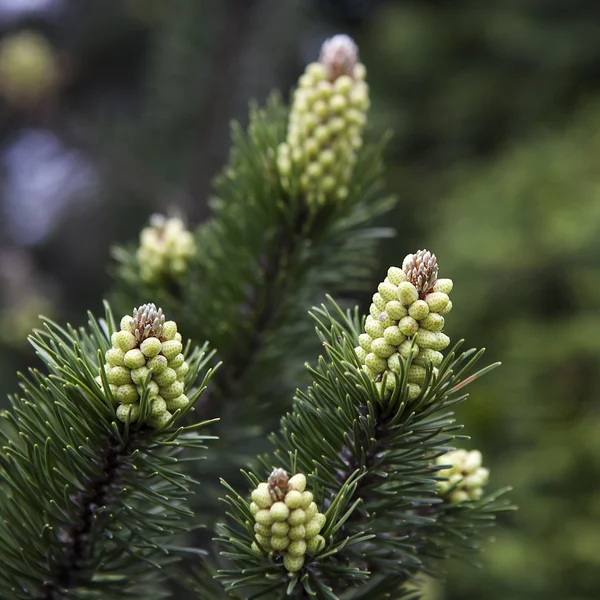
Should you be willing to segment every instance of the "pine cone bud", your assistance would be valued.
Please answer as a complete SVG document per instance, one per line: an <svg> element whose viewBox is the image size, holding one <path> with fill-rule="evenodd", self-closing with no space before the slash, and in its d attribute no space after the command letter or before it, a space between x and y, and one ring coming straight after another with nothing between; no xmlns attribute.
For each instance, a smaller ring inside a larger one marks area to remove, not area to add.
<svg viewBox="0 0 600 600"><path fill-rule="evenodd" d="M320 61L309 64L300 78L295 92L289 119L287 139L278 149L277 164L283 188L290 190L292 178L297 178L309 206L314 210L320 205L330 201L340 201L346 198L349 192L347 187L351 178L358 151L362 145L362 136L369 104L368 86L364 80L366 70L358 61L357 47L348 36L338 34L323 44Z"/></svg>
<svg viewBox="0 0 600 600"><path fill-rule="evenodd" d="M194 235L186 229L182 220L178 218L170 218L156 214L151 217L149 226L143 229L140 235L140 245L137 251L137 258L140 268L140 276L143 281L150 283L155 283L165 279L178 279L185 273L191 259L196 253Z"/></svg>
<svg viewBox="0 0 600 600"><path fill-rule="evenodd" d="M166 321L161 308L157 309L154 304L146 304L135 309L130 317L126 316L121 319L119 331L115 332L111 338L112 346L105 354L106 363L104 369L114 397L118 404L116 412L118 420L134 422L139 421L141 397L146 393L151 403L147 425L160 429L168 425L173 415L171 411L183 409L190 403L185 393L184 379L189 367L181 353L182 345L178 339L177 326L173 321ZM99 385L103 387L100 378Z"/></svg>
<svg viewBox="0 0 600 600"><path fill-rule="evenodd" d="M449 503L454 504L480 499L483 494L483 487L489 480L489 471L482 466L482 454L477 450L469 451L462 449L456 449L436 458L436 465L452 465L448 468L442 469L437 473L446 480L438 482L438 493L446 498Z"/></svg>
<svg viewBox="0 0 600 600"><path fill-rule="evenodd" d="M303 566L305 552L313 554L321 551L325 545L325 539L319 535L327 520L324 514L319 513L311 492L306 490L306 477L300 473L289 478L285 470L276 467L270 475L268 482L260 483L251 494L250 510L254 517L255 544L258 551L261 546L266 551L272 551L283 557L284 565L288 571L295 572Z"/></svg>
<svg viewBox="0 0 600 600"><path fill-rule="evenodd" d="M354 351L366 375L375 382L377 389L382 393L392 392L396 385L395 373L402 373L401 364L411 363L408 370L407 391L409 400L417 399L427 383L427 363L433 366L433 377L437 376L437 366L444 360L440 352L449 345L450 339L442 331L445 324L444 314L448 313L453 306L448 296L453 286L451 279L437 279L438 269L436 256L425 250L405 256L402 269L391 266L386 277L379 285L365 322L365 332L358 337L359 345ZM383 384L385 378L385 391Z"/></svg>

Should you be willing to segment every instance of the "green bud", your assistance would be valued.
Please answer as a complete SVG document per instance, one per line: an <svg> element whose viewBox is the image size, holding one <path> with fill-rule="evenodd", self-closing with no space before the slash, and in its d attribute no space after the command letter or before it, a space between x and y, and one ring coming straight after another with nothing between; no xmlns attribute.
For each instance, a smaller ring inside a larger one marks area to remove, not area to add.
<svg viewBox="0 0 600 600"><path fill-rule="evenodd" d="M106 376L109 383L115 385L120 386L131 382L131 371L124 367L112 367L106 371Z"/></svg>
<svg viewBox="0 0 600 600"><path fill-rule="evenodd" d="M305 554L306 550L306 542L303 540L295 540L290 543L287 549L288 554L292 556L301 557Z"/></svg>
<svg viewBox="0 0 600 600"><path fill-rule="evenodd" d="M173 415L169 411L165 411L157 416L152 416L149 422L151 426L157 429L162 429L166 427L169 423Z"/></svg>
<svg viewBox="0 0 600 600"><path fill-rule="evenodd" d="M303 524L306 520L306 512L302 509L296 509L291 511L287 520L288 524L293 527Z"/></svg>
<svg viewBox="0 0 600 600"><path fill-rule="evenodd" d="M116 399L125 404L131 404L136 402L139 400L139 396L135 387L133 384L125 384L118 387L116 395Z"/></svg>
<svg viewBox="0 0 600 600"><path fill-rule="evenodd" d="M384 371L387 365L387 361L383 358L380 357L373 353L369 353L365 359L365 363L370 369L376 373L380 373Z"/></svg>
<svg viewBox="0 0 600 600"><path fill-rule="evenodd" d="M445 324L445 320L444 317L437 313L430 313L427 317L420 321L420 326L425 329L436 332L442 330Z"/></svg>
<svg viewBox="0 0 600 600"><path fill-rule="evenodd" d="M267 526L271 526L275 521L269 509L260 509L256 514L255 517L256 522L262 525ZM253 500L260 506L260 505L253 496Z"/></svg>
<svg viewBox="0 0 600 600"><path fill-rule="evenodd" d="M298 572L302 567L304 563L304 556L295 556L286 554L283 559L284 565L287 570L292 573Z"/></svg>
<svg viewBox="0 0 600 600"><path fill-rule="evenodd" d="M302 507L303 501L302 493L296 490L291 490L286 494L285 499L285 503L289 509L294 509Z"/></svg>
<svg viewBox="0 0 600 600"><path fill-rule="evenodd" d="M415 335L419 329L419 324L414 318L410 316L406 316L401 319L398 324L398 327L401 333L408 337Z"/></svg>
<svg viewBox="0 0 600 600"><path fill-rule="evenodd" d="M442 292L433 292L425 295L425 300L428 305L431 312L439 313L445 309L449 301L448 295Z"/></svg>
<svg viewBox="0 0 600 600"><path fill-rule="evenodd" d="M398 373L402 372L401 371L400 362L400 357L398 353L394 353L393 355L388 358L388 368L392 371Z"/></svg>
<svg viewBox="0 0 600 600"><path fill-rule="evenodd" d="M168 387L160 389L160 393L166 401L178 397L184 393L184 382L176 381Z"/></svg>
<svg viewBox="0 0 600 600"><path fill-rule="evenodd" d="M453 305L451 300L449 300L444 309L437 311L441 316L444 316L448 314L452 309L452 307Z"/></svg>
<svg viewBox="0 0 600 600"><path fill-rule="evenodd" d="M281 551L285 550L290 545L290 539L286 536L273 536L270 540L271 546L274 550Z"/></svg>
<svg viewBox="0 0 600 600"><path fill-rule="evenodd" d="M365 331L371 338L375 339L383 336L384 328L379 322L375 320L369 315L365 322Z"/></svg>
<svg viewBox="0 0 600 600"><path fill-rule="evenodd" d="M418 299L418 292L415 286L411 282L405 281L398 285L397 290L397 299L401 301L405 306L409 306Z"/></svg>
<svg viewBox="0 0 600 600"><path fill-rule="evenodd" d="M366 357L368 353L362 348L362 347L358 346L354 349L356 355L358 359L361 364L364 364Z"/></svg>
<svg viewBox="0 0 600 600"><path fill-rule="evenodd" d="M424 319L428 316L429 312L429 306L425 301L421 300L416 300L408 309L409 315L418 321Z"/></svg>
<svg viewBox="0 0 600 600"><path fill-rule="evenodd" d="M155 337L150 337L142 341L140 345L140 349L146 357L151 358L158 355L161 350L161 343L159 339Z"/></svg>
<svg viewBox="0 0 600 600"><path fill-rule="evenodd" d="M443 350L449 345L450 341L448 336L441 332L432 332L421 328L417 333L415 337L416 343L422 348L427 348L439 351Z"/></svg>
<svg viewBox="0 0 600 600"><path fill-rule="evenodd" d="M381 282L378 287L378 291L382 297L387 302L397 299L398 295L398 287L391 283L385 282Z"/></svg>
<svg viewBox="0 0 600 600"><path fill-rule="evenodd" d="M267 551L271 549L271 538L267 536L264 536L259 534L255 534L255 537L258 543L263 549Z"/></svg>
<svg viewBox="0 0 600 600"><path fill-rule="evenodd" d="M168 361L168 366L176 370L184 364L185 360L184 355L180 353L173 358L169 360Z"/></svg>
<svg viewBox="0 0 600 600"><path fill-rule="evenodd" d="M275 502L270 508L270 513L274 521L285 521L288 517L290 513L290 510L287 505L283 502Z"/></svg>
<svg viewBox="0 0 600 600"><path fill-rule="evenodd" d="M162 348L161 352L167 359L171 359L181 353L183 347L181 342L180 342L175 339L173 340L169 340L162 343Z"/></svg>
<svg viewBox="0 0 600 600"><path fill-rule="evenodd" d="M125 353L119 348L111 348L106 352L105 357L106 362L112 367L117 366L125 366L124 359Z"/></svg>
<svg viewBox="0 0 600 600"><path fill-rule="evenodd" d="M395 325L388 327L384 330L384 336L385 340L390 346L395 347L399 346L402 342L406 340L406 336L401 332L399 327Z"/></svg>
<svg viewBox="0 0 600 600"><path fill-rule="evenodd" d="M163 326L162 337L167 340L173 340L177 332L177 324L173 321L166 321Z"/></svg>
<svg viewBox="0 0 600 600"><path fill-rule="evenodd" d="M272 532L271 528L265 526L255 522L254 527L254 532L258 534L266 537L270 537L272 533Z"/></svg>
<svg viewBox="0 0 600 600"><path fill-rule="evenodd" d="M391 319L399 320L405 316L407 316L408 312L406 308L400 301L396 300L392 300L385 305L385 311Z"/></svg>
<svg viewBox="0 0 600 600"><path fill-rule="evenodd" d="M307 553L312 554L316 554L324 549L326 543L324 537L320 535L316 535L316 536L308 540L306 549Z"/></svg>
<svg viewBox="0 0 600 600"><path fill-rule="evenodd" d="M305 517L306 521L311 521L318 512L318 509L316 504L313 500L306 509L305 512Z"/></svg>
<svg viewBox="0 0 600 600"><path fill-rule="evenodd" d="M123 317L122 318L120 322L120 329L131 333L133 332L132 320L132 316L127 315Z"/></svg>
<svg viewBox="0 0 600 600"><path fill-rule="evenodd" d="M378 358L385 359L392 355L395 351L395 347L387 343L387 341L383 338L379 338L374 340L371 346L371 350ZM365 364L367 360L365 356ZM369 363L369 366L373 367Z"/></svg>
<svg viewBox="0 0 600 600"><path fill-rule="evenodd" d="M319 534L322 529L323 525L319 519L312 518L306 525L305 528L305 538L308 539L312 538Z"/></svg>
<svg viewBox="0 0 600 600"><path fill-rule="evenodd" d="M295 541L300 540L304 540L305 536L305 529L304 525L297 525L299 526L292 527L289 531L288 535L289 539Z"/></svg>
<svg viewBox="0 0 600 600"><path fill-rule="evenodd" d="M424 383L426 378L426 369L423 367L415 364L411 364L408 370L407 378L410 383L418 383L421 387Z"/></svg>
<svg viewBox="0 0 600 600"><path fill-rule="evenodd" d="M166 401L167 409L172 412L174 412L177 410L183 409L188 406L189 402L189 398L184 394L183 394L175 398L170 399Z"/></svg>
<svg viewBox="0 0 600 600"><path fill-rule="evenodd" d="M429 349L422 349L420 353L419 352L419 357L415 360L416 364L424 364L427 362L434 366L439 366L443 360L443 355L439 352L435 350Z"/></svg>
<svg viewBox="0 0 600 600"><path fill-rule="evenodd" d="M169 364L165 356L159 354L147 360L146 365L151 372L156 375L164 372Z"/></svg>
<svg viewBox="0 0 600 600"><path fill-rule="evenodd" d="M177 375L175 370L168 367L161 372L153 374L154 381L162 388L168 387L176 381L177 381Z"/></svg>
<svg viewBox="0 0 600 600"><path fill-rule="evenodd" d="M131 378L133 382L137 385L142 385L146 380L146 379L150 373L150 371L146 366L142 366L142 367L135 369L131 371Z"/></svg>
<svg viewBox="0 0 600 600"><path fill-rule="evenodd" d="M380 311L387 310L386 307L386 302L379 292L378 292L373 295L372 300L375 305Z"/></svg>
<svg viewBox="0 0 600 600"><path fill-rule="evenodd" d="M453 288L453 281L450 279L437 279L437 280L433 288L434 292L440 292L449 295Z"/></svg>
<svg viewBox="0 0 600 600"><path fill-rule="evenodd" d="M146 358L141 350L137 349L132 349L126 352L123 360L126 366L131 369L137 369L144 366L146 363Z"/></svg>
<svg viewBox="0 0 600 600"><path fill-rule="evenodd" d="M311 491L306 491L302 493L302 502L301 507L306 510L307 510L309 506L313 503L313 499L314 497Z"/></svg>
<svg viewBox="0 0 600 600"><path fill-rule="evenodd" d="M377 320L382 312L382 311L378 309L376 305L372 302L369 309L369 313L372 318Z"/></svg>
<svg viewBox="0 0 600 600"><path fill-rule="evenodd" d="M408 359L412 355L413 359L419 355L420 349L418 345L411 340L407 340L401 344L398 348L398 352L404 359Z"/></svg>
<svg viewBox="0 0 600 600"><path fill-rule="evenodd" d="M271 531L273 536L283 537L287 535L291 527L285 522L275 522L271 527Z"/></svg>
<svg viewBox="0 0 600 600"><path fill-rule="evenodd" d="M269 491L269 487L267 483L260 483L256 489L252 492L251 497L252 500L259 508L264 509L270 508L273 503L273 501Z"/></svg>
<svg viewBox="0 0 600 600"><path fill-rule="evenodd" d="M290 490L295 490L302 493L305 490L307 481L306 482L306 477L303 473L298 473L289 479L288 484Z"/></svg>
<svg viewBox="0 0 600 600"><path fill-rule="evenodd" d="M249 506L251 514L254 515L258 512L259 508L257 504L255 502L251 502Z"/></svg>
<svg viewBox="0 0 600 600"><path fill-rule="evenodd" d="M130 422L136 422L139 418L140 411L140 407L138 403L133 404L122 404L117 407L116 413L117 417L120 421L125 422L129 419Z"/></svg>
<svg viewBox="0 0 600 600"><path fill-rule="evenodd" d="M167 412L167 406L165 401L161 396L156 396L152 401L151 409L151 413L152 417L160 417L163 413Z"/></svg>
<svg viewBox="0 0 600 600"><path fill-rule="evenodd" d="M414 383L408 383L408 394L407 396L409 401L415 400L421 393L421 388L418 384Z"/></svg>

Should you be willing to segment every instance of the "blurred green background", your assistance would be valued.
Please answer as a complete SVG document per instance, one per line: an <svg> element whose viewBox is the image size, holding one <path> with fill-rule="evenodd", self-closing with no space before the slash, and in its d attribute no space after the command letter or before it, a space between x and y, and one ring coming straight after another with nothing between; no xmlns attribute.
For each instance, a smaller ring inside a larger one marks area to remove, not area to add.
<svg viewBox="0 0 600 600"><path fill-rule="evenodd" d="M390 263L398 264L406 253L425 246L437 254L443 275L455 279L455 309L448 323L451 336L488 349L488 359L504 365L476 385L470 402L458 410L476 447L484 451L494 486L514 484L513 499L521 510L504 519L484 557L484 569L450 564L445 589L431 595L448 600L593 600L600 596L600 4L593 0L379 0L174 0L0 0L0 397L17 389L16 371L34 363L24 338L40 313L82 324L87 308L99 313L102 297L110 287L107 271L110 244L135 239L150 213L177 205L193 226L206 217L210 180L227 158L230 118L245 120L248 100L264 101L272 87L287 92L326 37L341 31L354 35L368 69L372 95L371 136L394 130L388 153L388 187L401 197L394 220L400 234L382 249L380 271L373 274L374 286Z"/></svg>

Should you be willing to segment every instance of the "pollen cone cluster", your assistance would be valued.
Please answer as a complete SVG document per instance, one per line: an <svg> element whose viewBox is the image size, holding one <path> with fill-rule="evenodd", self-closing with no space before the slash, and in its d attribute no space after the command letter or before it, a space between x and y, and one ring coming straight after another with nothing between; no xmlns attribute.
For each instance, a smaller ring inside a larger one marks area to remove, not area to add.
<svg viewBox="0 0 600 600"><path fill-rule="evenodd" d="M479 500L483 494L483 486L488 482L489 474L488 469L482 467L482 454L477 450L469 451L462 449L458 449L449 452L437 458L436 465L452 465L452 467L438 471L438 475L448 480L438 482L438 493L447 497L449 502L454 504L472 500Z"/></svg>
<svg viewBox="0 0 600 600"><path fill-rule="evenodd" d="M358 48L348 35L336 35L323 44L319 61L309 64L299 80L294 96L289 119L287 139L278 149L277 163L283 187L290 189L292 177L299 177L300 189L313 209L331 200L343 200L348 194L348 186L359 149L362 145L362 136L369 104L368 86L365 81L366 69L358 60Z"/></svg>
<svg viewBox="0 0 600 600"><path fill-rule="evenodd" d="M140 235L140 245L137 251L137 257L140 268L140 276L143 281L149 282L156 282L166 277L176 279L186 271L190 260L196 250L193 234L185 228L183 221L178 218L168 218L162 215L156 214L151 217L150 226L143 229Z"/></svg>
<svg viewBox="0 0 600 600"><path fill-rule="evenodd" d="M384 379L387 390L394 390L396 382L393 372L401 374L401 364L408 368L408 399L416 399L422 391L426 378L426 365L431 364L434 374L443 359L441 351L449 345L450 339L443 332L445 317L453 307L449 297L453 286L452 279L437 279L438 269L436 256L425 250L420 250L416 253L407 255L401 268L391 267L385 280L379 284L378 291L374 296L365 325L365 332L359 336L359 345L355 351L366 373L381 389Z"/></svg>
<svg viewBox="0 0 600 600"><path fill-rule="evenodd" d="M161 428L170 420L174 411L186 407L189 401L184 392L184 379L190 368L182 353L182 339L175 322L166 321L161 309L157 309L154 304L146 304L134 310L132 316L124 316L120 323L120 331L114 332L111 339L112 347L105 354L105 372L113 397L118 404L117 417L122 421L136 422L140 416L140 399L147 388L151 405L148 425Z"/></svg>
<svg viewBox="0 0 600 600"><path fill-rule="evenodd" d="M319 513L311 492L306 490L306 477L300 473L290 478L283 469L277 468L272 472L267 483L260 483L252 493L250 508L255 520L254 528L256 541L252 544L255 551L260 553L260 548L268 552L275 552L282 556L284 565L289 572L296 572L303 566L306 554L315 554L325 546L325 539L319 534L326 522L325 514Z"/></svg>

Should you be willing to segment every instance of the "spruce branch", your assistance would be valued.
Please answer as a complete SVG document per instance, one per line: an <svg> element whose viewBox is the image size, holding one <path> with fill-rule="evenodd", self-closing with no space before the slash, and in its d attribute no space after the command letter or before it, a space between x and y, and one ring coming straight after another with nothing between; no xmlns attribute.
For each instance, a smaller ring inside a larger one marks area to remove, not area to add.
<svg viewBox="0 0 600 600"><path fill-rule="evenodd" d="M88 328L77 330L46 321L43 328L29 338L48 373L33 369L21 379L22 397L11 397L11 409L1 414L3 451L0 455L0 550L4 559L0 576L0 593L7 600L25 599L54 600L66 598L163 598L159 568L176 561L183 549L177 547L177 535L189 529L193 515L188 505L194 483L181 469L178 456L184 447L198 455L207 438L197 432L206 422L189 427L178 425L179 412L164 426L157 428L127 419L119 423L114 395L103 391L110 389L101 361L117 328L107 305L106 319L98 322L90 315ZM205 388L212 372L206 368L212 354L206 348L193 350L188 357L192 367L187 390L194 401ZM142 402L153 402L144 391ZM101 371L101 385L96 378Z"/></svg>

